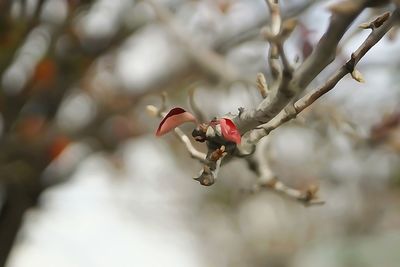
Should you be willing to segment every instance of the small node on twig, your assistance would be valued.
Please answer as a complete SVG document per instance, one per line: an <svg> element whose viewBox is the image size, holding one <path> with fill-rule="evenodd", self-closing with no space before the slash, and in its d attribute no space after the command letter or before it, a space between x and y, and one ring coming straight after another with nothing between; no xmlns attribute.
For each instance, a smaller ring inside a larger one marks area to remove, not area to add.
<svg viewBox="0 0 400 267"><path fill-rule="evenodd" d="M316 196L318 192L319 188L318 186L314 185L310 185L305 192L305 198L304 196L305 201L309 202L310 201L317 198L316 197Z"/></svg>
<svg viewBox="0 0 400 267"><path fill-rule="evenodd" d="M383 25L383 23L387 21L388 20L390 16L390 12L385 12L385 13L381 15L371 22L366 22L359 25L359 28L366 29L373 29L378 28Z"/></svg>
<svg viewBox="0 0 400 267"><path fill-rule="evenodd" d="M315 185L311 185L303 194L304 194L301 200L304 204L304 205L308 206L317 205L321 205L325 204L325 201L318 198L317 194L319 190L319 187Z"/></svg>
<svg viewBox="0 0 400 267"><path fill-rule="evenodd" d="M360 83L364 83L365 81L364 77L363 76L360 71L359 71L356 69L354 69L351 73L352 78L358 82Z"/></svg>
<svg viewBox="0 0 400 267"><path fill-rule="evenodd" d="M361 23L358 27L362 29L368 29L372 28L372 26L370 22L363 22L365 23Z"/></svg>
<svg viewBox="0 0 400 267"><path fill-rule="evenodd" d="M262 73L258 73L257 76L257 80L256 78L257 83L257 87L260 93L263 98L266 98L268 94L268 86L265 77Z"/></svg>

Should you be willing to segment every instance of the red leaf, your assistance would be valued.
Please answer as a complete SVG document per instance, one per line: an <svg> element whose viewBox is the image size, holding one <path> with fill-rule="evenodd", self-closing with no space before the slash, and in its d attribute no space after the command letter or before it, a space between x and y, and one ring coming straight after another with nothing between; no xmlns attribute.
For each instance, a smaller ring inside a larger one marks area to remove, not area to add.
<svg viewBox="0 0 400 267"><path fill-rule="evenodd" d="M169 132L178 126L186 122L195 122L197 121L195 117L190 113L181 108L177 107L172 109L171 109L168 113L163 119L159 125L158 130L157 128L156 136L161 136Z"/></svg>
<svg viewBox="0 0 400 267"><path fill-rule="evenodd" d="M231 141L237 144L240 144L241 142L241 136L236 126L231 119L223 118L219 120L221 127L221 131L223 136L226 140Z"/></svg>

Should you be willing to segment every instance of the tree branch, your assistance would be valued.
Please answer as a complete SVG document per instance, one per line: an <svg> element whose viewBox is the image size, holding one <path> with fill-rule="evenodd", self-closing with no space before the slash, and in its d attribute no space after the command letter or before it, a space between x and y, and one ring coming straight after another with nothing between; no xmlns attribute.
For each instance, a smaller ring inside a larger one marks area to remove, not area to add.
<svg viewBox="0 0 400 267"><path fill-rule="evenodd" d="M397 8L390 17L378 28L372 28L372 32L370 34L357 50L352 54L350 59L333 75L328 79L326 83L308 93L295 103L294 106L289 105L277 115L277 116L267 123L262 125L251 131L246 136L246 142L253 144L258 142L263 137L267 135L272 131L284 123L294 118L302 111L313 103L319 98L335 87L340 80L348 74L353 72L358 63L375 44L379 42L382 38L400 19L400 12ZM386 17L386 14L381 15Z"/></svg>
<svg viewBox="0 0 400 267"><path fill-rule="evenodd" d="M347 29L364 9L367 6L366 1L358 0L354 0L355 7L344 13L333 13L329 26L326 32L322 37L313 52L293 74L282 78L281 82L277 90L273 90L273 93L269 95L266 99L262 101L256 109L243 111L234 118L234 122L242 133L246 132L253 129L261 124L266 123L276 116L295 96L302 92L315 77L329 64L335 59L336 50L339 43Z"/></svg>
<svg viewBox="0 0 400 267"><path fill-rule="evenodd" d="M311 185L305 191L289 187L281 181L279 180L270 167L268 157L264 156L265 151L269 151L270 139L265 139L258 145L256 153L250 158L247 159L254 161L251 169L258 177L258 181L251 190L252 194L258 192L264 189L272 190L278 193L300 202L307 206L324 204L325 202L317 197L318 187Z"/></svg>

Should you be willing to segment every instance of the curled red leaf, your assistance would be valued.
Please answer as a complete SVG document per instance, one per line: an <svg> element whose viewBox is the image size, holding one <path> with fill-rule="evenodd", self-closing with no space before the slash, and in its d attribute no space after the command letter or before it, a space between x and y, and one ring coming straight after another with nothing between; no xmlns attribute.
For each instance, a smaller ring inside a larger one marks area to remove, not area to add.
<svg viewBox="0 0 400 267"><path fill-rule="evenodd" d="M174 107L176 108L171 109L168 113L163 119L160 123L158 128L156 132L156 136L161 136L169 132L180 125L186 122L196 122L196 118L193 115L182 108L178 107Z"/></svg>
<svg viewBox="0 0 400 267"><path fill-rule="evenodd" d="M237 128L233 121L227 118L223 118L219 120L219 122L221 127L221 131L224 138L229 141L239 144L241 143L241 137L240 133Z"/></svg>

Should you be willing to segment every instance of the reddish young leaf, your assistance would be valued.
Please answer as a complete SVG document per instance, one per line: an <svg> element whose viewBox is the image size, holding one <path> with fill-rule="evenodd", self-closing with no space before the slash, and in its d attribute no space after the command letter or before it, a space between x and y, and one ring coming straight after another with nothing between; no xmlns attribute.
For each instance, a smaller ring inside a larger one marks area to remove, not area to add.
<svg viewBox="0 0 400 267"><path fill-rule="evenodd" d="M240 144L241 142L241 136L236 126L231 119L223 118L219 120L221 127L221 131L223 136L226 140L231 141L237 144Z"/></svg>
<svg viewBox="0 0 400 267"><path fill-rule="evenodd" d="M163 119L159 125L158 130L157 128L156 136L161 136L169 132L178 126L186 122L195 122L197 121L195 117L190 113L181 108L177 107L172 109L171 109L168 113Z"/></svg>

